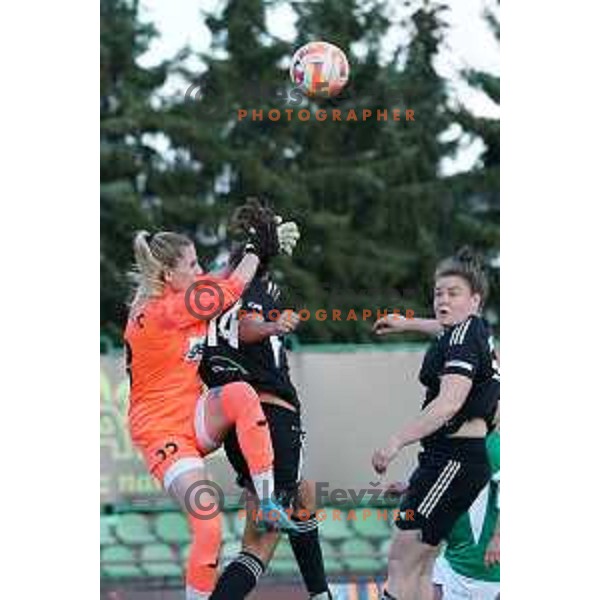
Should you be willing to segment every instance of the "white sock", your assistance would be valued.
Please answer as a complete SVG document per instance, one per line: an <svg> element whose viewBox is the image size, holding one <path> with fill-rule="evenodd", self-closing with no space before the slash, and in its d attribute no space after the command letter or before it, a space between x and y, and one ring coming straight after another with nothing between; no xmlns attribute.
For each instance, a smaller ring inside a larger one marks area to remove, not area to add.
<svg viewBox="0 0 600 600"><path fill-rule="evenodd" d="M259 474L252 475L252 479L256 492L256 493L260 500L265 500L270 498L274 498L274 478L272 468Z"/></svg>
<svg viewBox="0 0 600 600"><path fill-rule="evenodd" d="M211 594L201 592L194 590L189 584L186 588L186 600L209 600Z"/></svg>

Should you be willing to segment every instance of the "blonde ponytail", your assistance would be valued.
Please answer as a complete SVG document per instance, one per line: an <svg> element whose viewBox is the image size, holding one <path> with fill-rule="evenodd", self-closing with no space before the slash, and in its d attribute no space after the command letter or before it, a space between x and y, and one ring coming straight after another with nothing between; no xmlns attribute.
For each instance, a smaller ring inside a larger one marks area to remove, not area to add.
<svg viewBox="0 0 600 600"><path fill-rule="evenodd" d="M161 296L165 285L164 274L167 269L175 268L177 262L182 255L183 248L193 244L187 236L171 232L162 232L155 234L150 240L150 233L143 230L136 233L133 243L133 248L135 260L135 269L131 274L136 285L134 296L131 306L131 312L137 311L148 299Z"/></svg>

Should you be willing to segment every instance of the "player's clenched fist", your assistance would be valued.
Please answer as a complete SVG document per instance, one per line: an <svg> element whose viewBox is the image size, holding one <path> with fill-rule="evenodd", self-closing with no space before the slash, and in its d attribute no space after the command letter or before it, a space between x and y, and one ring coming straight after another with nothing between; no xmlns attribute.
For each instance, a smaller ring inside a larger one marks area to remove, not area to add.
<svg viewBox="0 0 600 600"><path fill-rule="evenodd" d="M300 319L298 314L290 310L285 310L281 315L275 323L276 335L284 335L290 333L295 330L299 323Z"/></svg>
<svg viewBox="0 0 600 600"><path fill-rule="evenodd" d="M393 314L382 317L375 322L373 326L373 331L378 335L383 335L391 333L401 333L407 331L407 324L409 320L401 315Z"/></svg>

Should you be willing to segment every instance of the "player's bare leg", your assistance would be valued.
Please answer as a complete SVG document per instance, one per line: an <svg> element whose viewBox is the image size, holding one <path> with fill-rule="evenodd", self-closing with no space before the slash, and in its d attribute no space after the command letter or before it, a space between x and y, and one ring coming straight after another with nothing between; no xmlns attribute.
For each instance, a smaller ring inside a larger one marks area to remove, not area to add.
<svg viewBox="0 0 600 600"><path fill-rule="evenodd" d="M279 531L265 531L257 527L255 520L252 515L261 510L259 501L256 495L250 492L246 492L246 519L245 528L242 539L242 550L249 552L259 557L266 568L274 553L280 537Z"/></svg>
<svg viewBox="0 0 600 600"><path fill-rule="evenodd" d="M188 517L192 540L186 572L186 600L208 600L214 588L217 578L217 571L221 541L221 509L218 505L218 501L210 492L210 487L198 482L209 481L209 476L206 470L200 466L186 471L174 477L172 481L166 482L167 490L172 497L177 501Z"/></svg>
<svg viewBox="0 0 600 600"><path fill-rule="evenodd" d="M269 428L257 394L251 386L244 382L236 382L208 390L198 401L195 423L197 441L204 455L208 454L221 445L227 432L234 427L255 488L261 500L262 509L259 513L259 523L264 527L288 530L296 528L283 509L274 499L273 452Z"/></svg>
<svg viewBox="0 0 600 600"><path fill-rule="evenodd" d="M253 515L262 509L262 504L255 494L246 492L246 522L242 542L242 549L240 553L226 568L219 579L210 600L242 600L248 596L256 586L261 576L272 557L279 539L279 531L265 531L259 528Z"/></svg>
<svg viewBox="0 0 600 600"><path fill-rule="evenodd" d="M395 532L389 553L388 572L388 579L386 585L387 596L399 600L432 600L433 588L431 584L431 567L429 573L429 590L425 590L426 595L422 597L422 579L429 563L433 564L431 557L436 558L437 548L423 543L420 539L420 530L399 530Z"/></svg>
<svg viewBox="0 0 600 600"><path fill-rule="evenodd" d="M430 546L428 548L432 548L432 552L428 553L423 562L423 568L422 568L419 586L419 594L420 592L419 600L436 600L435 589L432 580L433 567L438 553L438 549Z"/></svg>

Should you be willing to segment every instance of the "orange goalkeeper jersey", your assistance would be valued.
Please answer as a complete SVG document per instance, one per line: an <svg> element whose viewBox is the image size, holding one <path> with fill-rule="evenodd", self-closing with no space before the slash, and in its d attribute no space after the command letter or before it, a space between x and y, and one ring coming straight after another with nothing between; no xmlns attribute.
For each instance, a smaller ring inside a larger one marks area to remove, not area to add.
<svg viewBox="0 0 600 600"><path fill-rule="evenodd" d="M244 284L241 280L231 277L223 279L212 276L201 276L202 286L206 286L208 290L217 288L221 291L212 303L194 305L194 294L189 294L192 306L186 306L186 292L167 291L159 298L151 299L130 317L125 330L127 365L130 381L129 421L133 438L152 432L178 432L190 426L196 402L201 393L203 386L198 374L198 365L200 361L209 323L206 319L216 317L236 302L243 292ZM215 315L215 305L219 311Z"/></svg>

